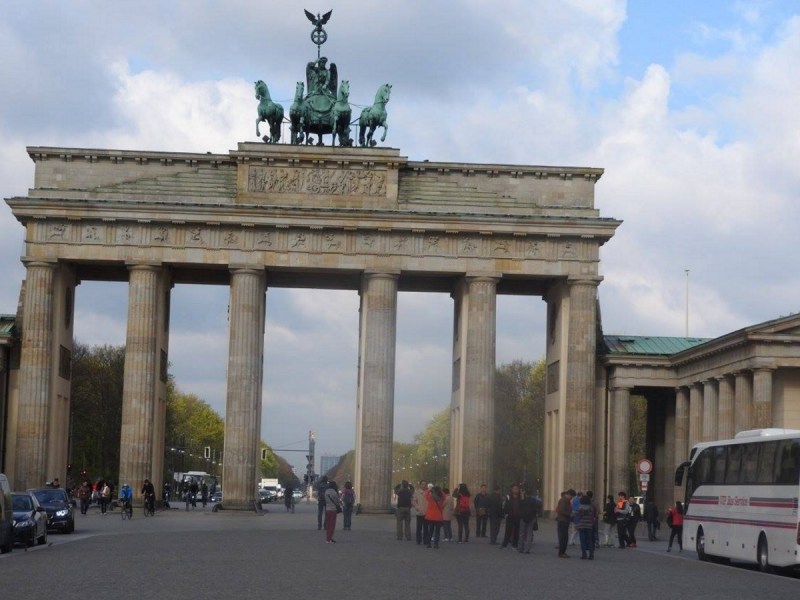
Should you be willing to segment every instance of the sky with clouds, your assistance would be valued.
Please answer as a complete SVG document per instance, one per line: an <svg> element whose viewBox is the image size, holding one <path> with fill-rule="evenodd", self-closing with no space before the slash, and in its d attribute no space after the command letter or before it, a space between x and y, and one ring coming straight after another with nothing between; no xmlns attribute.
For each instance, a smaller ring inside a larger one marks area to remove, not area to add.
<svg viewBox="0 0 800 600"><path fill-rule="evenodd" d="M797 311L800 289L797 242L800 181L800 6L791 0L634 2L585 0L332 1L320 7L276 0L118 0L0 1L0 197L24 196L33 182L33 165L24 148L33 145L225 153L243 141L255 141L253 80L267 81L273 98L288 106L307 62L317 56L302 7L317 13L333 9L324 52L351 84L351 102L368 105L380 83L393 83L387 143L412 160L454 161L600 167L606 170L595 189L600 215L625 221L602 251L601 309L605 333L676 336L685 334L687 268L690 336L713 337ZM317 454L346 452L354 443L359 298L355 292L275 289L268 292L262 437L277 448L302 448L310 428L317 432ZM394 438L408 442L450 398L452 300L444 294L399 294ZM177 285L173 293L170 350L171 367L181 390L196 393L223 413L227 346L227 287ZM86 344L124 344L127 295L125 284L83 282L76 294L76 338ZM499 297L497 363L539 359L544 353L545 304L539 298ZM24 232L4 203L0 203L0 313L14 313L24 270L20 264Z"/></svg>

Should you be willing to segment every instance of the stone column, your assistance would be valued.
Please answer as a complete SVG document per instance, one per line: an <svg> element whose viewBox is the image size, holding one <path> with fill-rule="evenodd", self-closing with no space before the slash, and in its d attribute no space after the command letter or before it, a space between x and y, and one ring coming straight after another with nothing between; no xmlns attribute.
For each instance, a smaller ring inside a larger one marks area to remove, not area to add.
<svg viewBox="0 0 800 600"><path fill-rule="evenodd" d="M253 509L255 505L261 430L260 411L262 396L265 302L266 283L264 270L256 268L235 267L231 269L229 316L229 346L223 468L224 507L235 509Z"/></svg>
<svg viewBox="0 0 800 600"><path fill-rule="evenodd" d="M50 408L52 373L54 361L52 356L54 287L55 262L31 261L26 263L27 272L25 286L19 378L19 393L16 431L15 466L12 488L22 490L43 485L47 481L48 417Z"/></svg>
<svg viewBox="0 0 800 600"><path fill-rule="evenodd" d="M734 419L734 403L733 382L730 376L725 375L717 378L718 382L718 439L729 439L733 438L735 434Z"/></svg>
<svg viewBox="0 0 800 600"><path fill-rule="evenodd" d="M753 420L752 426L756 429L768 428L772 427L773 421L772 408L772 395L773 379L771 367L760 367L753 370L753 400L752 404L753 410L752 416Z"/></svg>
<svg viewBox="0 0 800 600"><path fill-rule="evenodd" d="M158 379L158 349L157 345L159 276L163 272L160 265L129 265L128 313L123 388L122 419L120 438L120 461L119 484L128 483L132 488L136 497L140 497L143 480L152 476L153 468L152 460L154 411L156 403L156 386Z"/></svg>
<svg viewBox="0 0 800 600"><path fill-rule="evenodd" d="M752 408L753 386L750 373L746 371L738 371L734 373L735 379L734 402L735 409L734 420L734 425L735 433L751 429L752 417Z"/></svg>
<svg viewBox="0 0 800 600"><path fill-rule="evenodd" d="M630 387L613 387L610 411L611 422L610 435L610 462L609 493L615 495L621 491L632 493L628 488L629 484L631 464L630 451Z"/></svg>
<svg viewBox="0 0 800 600"><path fill-rule="evenodd" d="M676 467L688 459L690 449L688 445L689 421L689 390L685 387L676 388L675 403L675 420L674 431L675 439L674 448L675 454L674 458Z"/></svg>
<svg viewBox="0 0 800 600"><path fill-rule="evenodd" d="M717 439L717 430L718 410L716 381L712 378L703 382L703 398L702 437L703 441L712 441Z"/></svg>
<svg viewBox="0 0 800 600"><path fill-rule="evenodd" d="M702 441L703 429L703 397L700 383L694 383L689 386L689 416L688 439L688 449L689 451L698 443Z"/></svg>
<svg viewBox="0 0 800 600"><path fill-rule="evenodd" d="M463 403L462 408L462 479L470 489L476 489L482 483L491 484L494 454L494 380L496 365L496 292L497 278L478 276L466 278L468 302L466 308L464 351L462 358Z"/></svg>
<svg viewBox="0 0 800 600"><path fill-rule="evenodd" d="M393 433L396 333L398 273L365 273L362 278L360 316L359 380L357 403L357 426L359 427L356 452L356 492L364 512L388 512L390 506Z"/></svg>
<svg viewBox="0 0 800 600"><path fill-rule="evenodd" d="M569 280L569 313L567 346L566 385L565 393L566 409L563 417L565 421L565 441L564 481L566 486L584 490L592 488L594 481L594 470L593 457L594 449L592 420L594 416L595 396L596 336L597 327L596 314L598 280L592 279Z"/></svg>

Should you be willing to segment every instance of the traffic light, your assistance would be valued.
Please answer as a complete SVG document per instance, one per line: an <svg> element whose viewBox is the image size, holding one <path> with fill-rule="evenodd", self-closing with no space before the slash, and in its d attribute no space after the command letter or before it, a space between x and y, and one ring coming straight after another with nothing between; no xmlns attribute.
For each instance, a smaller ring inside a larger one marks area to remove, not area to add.
<svg viewBox="0 0 800 600"><path fill-rule="evenodd" d="M309 477L308 474L304 474L303 476L303 480L304 484L308 484Z"/></svg>
<svg viewBox="0 0 800 600"><path fill-rule="evenodd" d="M261 451L261 460L263 461L267 459L267 448L262 448Z"/></svg>
<svg viewBox="0 0 800 600"><path fill-rule="evenodd" d="M204 450L204 458L206 459L210 459L211 457L211 448L210 446L206 446Z"/></svg>
<svg viewBox="0 0 800 600"><path fill-rule="evenodd" d="M71 474L72 470L72 464L70 463L69 462L66 466L66 470L68 474Z"/></svg>

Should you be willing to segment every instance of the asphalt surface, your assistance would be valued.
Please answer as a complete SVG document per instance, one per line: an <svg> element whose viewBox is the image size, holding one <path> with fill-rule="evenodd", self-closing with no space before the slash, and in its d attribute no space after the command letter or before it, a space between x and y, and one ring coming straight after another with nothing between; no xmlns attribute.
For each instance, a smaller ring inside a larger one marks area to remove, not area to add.
<svg viewBox="0 0 800 600"><path fill-rule="evenodd" d="M78 514L75 534L50 534L48 545L25 550L18 546L12 553L0 556L0 598L65 599L93 597L123 599L288 598L315 596L321 593L352 599L425 599L521 597L564 598L730 599L793 598L800 592L800 580L794 575L761 574L753 568L700 562L692 551L665 553L666 542L640 541L638 549L599 549L593 561L579 560L580 550L571 546L569 560L556 558L554 522L542 520L530 555L488 545L488 540L472 538L468 544L442 543L438 551L395 539L395 522L393 516L355 515L351 531L341 531L341 517L337 525L336 544L325 544L323 532L316 529L316 505L302 503L292 515L276 504L265 514L171 510L146 518L138 510L132 521L122 521L118 510L104 517L93 509L88 516Z"/></svg>

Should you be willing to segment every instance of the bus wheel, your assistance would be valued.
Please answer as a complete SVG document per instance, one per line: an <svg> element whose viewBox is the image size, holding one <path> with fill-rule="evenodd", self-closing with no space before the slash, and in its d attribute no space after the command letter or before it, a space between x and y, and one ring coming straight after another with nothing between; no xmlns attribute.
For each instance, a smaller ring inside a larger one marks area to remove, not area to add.
<svg viewBox="0 0 800 600"><path fill-rule="evenodd" d="M763 533L759 538L757 554L757 563L760 571L766 573L771 573L773 570L769 563L769 556L768 543L765 535Z"/></svg>
<svg viewBox="0 0 800 600"><path fill-rule="evenodd" d="M696 550L698 557L701 561L707 561L708 557L705 551L705 540L703 528L699 527L697 531L696 538Z"/></svg>

